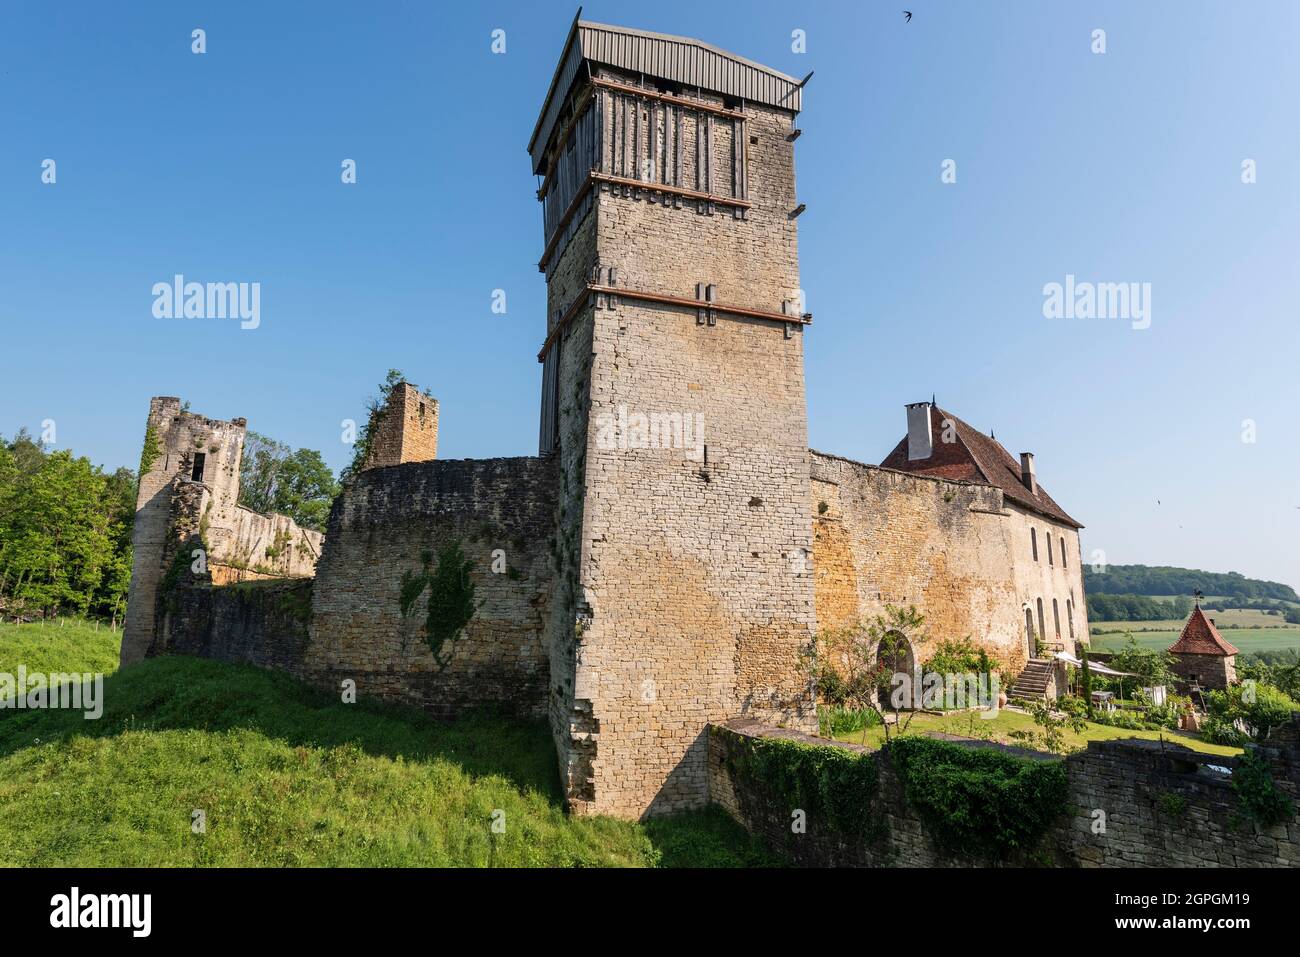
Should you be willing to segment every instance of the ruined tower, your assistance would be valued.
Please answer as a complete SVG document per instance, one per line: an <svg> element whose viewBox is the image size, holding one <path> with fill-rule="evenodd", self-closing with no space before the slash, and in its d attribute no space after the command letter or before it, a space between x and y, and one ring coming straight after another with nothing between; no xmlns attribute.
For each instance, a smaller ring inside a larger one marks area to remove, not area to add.
<svg viewBox="0 0 1300 957"><path fill-rule="evenodd" d="M133 568L120 659L124 667L166 650L169 636L168 589L174 585L180 568L203 568L202 579L218 586L253 578L299 578L312 576L322 543L321 533L299 527L289 516L259 514L239 504L241 464L246 434L246 419L220 420L189 412L178 397L154 397L150 402L133 527ZM194 548L203 547L202 563L194 564Z"/></svg>
<svg viewBox="0 0 1300 957"><path fill-rule="evenodd" d="M370 443L365 468L371 468L436 459L438 435L439 407L437 400L419 390L415 385L399 381L390 391L383 406L372 415Z"/></svg>
<svg viewBox="0 0 1300 957"><path fill-rule="evenodd" d="M802 728L815 726L811 687L799 661L815 627L803 351L806 324L799 281L793 151L802 90L797 80L698 41L579 21L571 29L529 147L545 213L541 268L548 280L548 318L538 360L543 362L540 451L560 458L556 591L547 628L551 660L551 718L569 802L574 811L637 816L698 806L706 802L705 730L708 723L746 715Z"/></svg>
<svg viewBox="0 0 1300 957"><path fill-rule="evenodd" d="M158 591L180 542L190 534L201 534L200 523L207 508L200 501L205 497L224 513L236 509L239 473L246 423L244 419L214 420L186 411L179 397L155 397L151 400L142 457L133 530L133 567L121 653L123 666L143 659L155 640ZM198 512L188 527L177 527L177 512Z"/></svg>

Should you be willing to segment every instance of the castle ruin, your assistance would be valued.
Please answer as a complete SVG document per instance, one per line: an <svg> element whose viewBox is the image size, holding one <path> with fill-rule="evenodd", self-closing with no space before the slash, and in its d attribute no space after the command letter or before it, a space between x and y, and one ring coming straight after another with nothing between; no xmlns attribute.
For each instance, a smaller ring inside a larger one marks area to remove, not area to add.
<svg viewBox="0 0 1300 957"><path fill-rule="evenodd" d="M1088 641L1077 523L1044 492L1029 453L1016 460L999 443L928 401L907 406L906 436L879 467L808 449L803 344L811 328L799 280L794 152L803 88L798 80L697 41L580 21L570 31L528 147L545 222L539 266L547 281L547 319L538 354L541 367L539 455L481 460L437 460L438 403L405 383L395 388L375 425L368 459L334 502L324 538L235 506L244 425L182 413L177 399L154 399L149 421L168 451L142 478L135 529L136 554L122 663L180 650L279 667L326 688L351 679L361 695L402 701L448 716L488 704L550 723L570 810L635 817L703 806L709 799L707 726L742 717L803 732L817 730L814 692L802 659L818 629L850 627L894 605L916 605L933 639L971 637L1015 673L1027 669L1045 648ZM464 622L444 620L443 563L462 562L473 585L473 612ZM211 548L207 575L173 576L177 553L200 532ZM250 589L246 578L267 575L285 582Z"/></svg>

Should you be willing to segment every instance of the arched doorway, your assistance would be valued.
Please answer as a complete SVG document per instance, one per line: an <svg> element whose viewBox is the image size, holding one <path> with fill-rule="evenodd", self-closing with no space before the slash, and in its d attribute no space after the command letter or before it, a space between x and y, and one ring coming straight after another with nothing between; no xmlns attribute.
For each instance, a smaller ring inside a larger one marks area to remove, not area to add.
<svg viewBox="0 0 1300 957"><path fill-rule="evenodd" d="M881 640L876 651L877 661L881 668L881 679L877 687L882 710L912 709L922 699L915 654L910 641L901 631L890 631ZM907 675L907 681L900 684L895 675Z"/></svg>

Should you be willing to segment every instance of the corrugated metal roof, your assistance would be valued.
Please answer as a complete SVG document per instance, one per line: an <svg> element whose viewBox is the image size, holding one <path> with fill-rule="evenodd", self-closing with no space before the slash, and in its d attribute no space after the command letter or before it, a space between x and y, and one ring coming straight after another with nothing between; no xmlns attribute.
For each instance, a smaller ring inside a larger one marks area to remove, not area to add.
<svg viewBox="0 0 1300 957"><path fill-rule="evenodd" d="M802 90L798 80L770 68L719 49L698 40L578 20L572 28L528 147L536 172L542 172L544 151L565 99L584 61L598 63L796 112L801 109Z"/></svg>

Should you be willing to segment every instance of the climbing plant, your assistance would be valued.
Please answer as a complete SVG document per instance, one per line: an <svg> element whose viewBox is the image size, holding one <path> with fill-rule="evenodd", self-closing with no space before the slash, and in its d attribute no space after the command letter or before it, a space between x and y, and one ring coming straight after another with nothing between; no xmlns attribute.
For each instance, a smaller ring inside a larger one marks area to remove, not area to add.
<svg viewBox="0 0 1300 957"><path fill-rule="evenodd" d="M746 738L742 739L745 745L733 759L732 770L761 783L767 792L779 795L791 806L805 811L809 822L824 822L829 830L870 839L884 835L885 824L872 811L878 789L878 771L875 756L838 747L809 745L776 738Z"/></svg>
<svg viewBox="0 0 1300 957"><path fill-rule="evenodd" d="M1231 778L1231 786L1236 793L1240 815L1264 827L1269 827L1289 820L1295 815L1295 808L1291 800L1277 788L1267 761L1258 750L1248 749L1239 760Z"/></svg>
<svg viewBox="0 0 1300 957"><path fill-rule="evenodd" d="M1016 852L1032 850L1058 816L1067 809L1068 783L1064 762L1020 758L995 749L965 747L937 739L911 736L896 738L887 749L903 784L905 798L939 845L962 856L988 860L1004 859Z"/></svg>
<svg viewBox="0 0 1300 957"><path fill-rule="evenodd" d="M403 617L412 617L419 597L427 592L424 636L440 669L445 667L450 661L455 642L462 638L464 629L476 612L475 586L470 573L473 563L465 555L458 541L451 541L440 547L435 568L433 554L427 550L421 554L422 571L418 572L405 571L400 585L399 606Z"/></svg>

